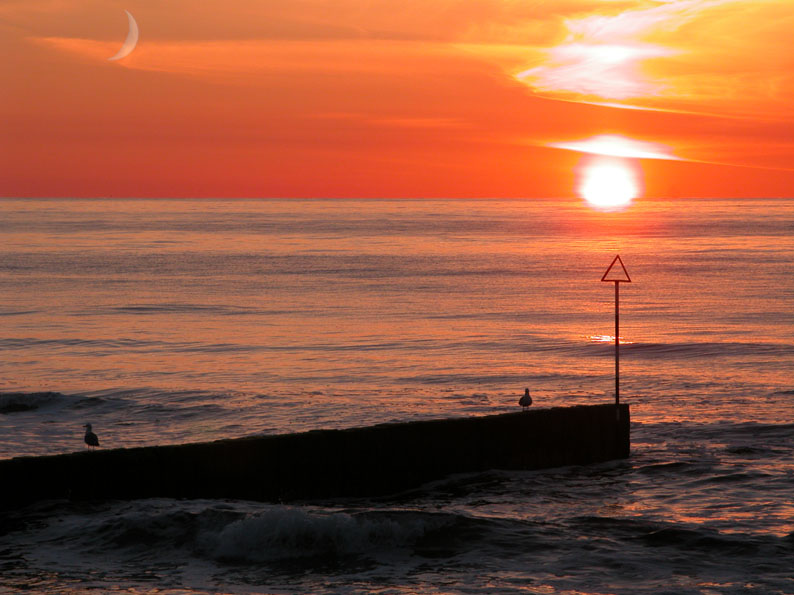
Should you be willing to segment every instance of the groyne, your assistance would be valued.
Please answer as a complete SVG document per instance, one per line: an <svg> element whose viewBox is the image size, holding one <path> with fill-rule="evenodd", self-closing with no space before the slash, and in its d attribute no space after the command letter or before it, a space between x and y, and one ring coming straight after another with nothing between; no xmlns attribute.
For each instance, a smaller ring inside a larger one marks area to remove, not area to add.
<svg viewBox="0 0 794 595"><path fill-rule="evenodd" d="M450 474L495 469L537 469L598 462L630 456L629 408L626 404L565 407L533 410L488 416L384 424L368 427L232 439L205 443L89 451L42 457L23 457L0 461L0 508L16 507L44 499L130 499L154 497L189 498L229 498L279 502L349 496L369 496L398 492Z"/></svg>

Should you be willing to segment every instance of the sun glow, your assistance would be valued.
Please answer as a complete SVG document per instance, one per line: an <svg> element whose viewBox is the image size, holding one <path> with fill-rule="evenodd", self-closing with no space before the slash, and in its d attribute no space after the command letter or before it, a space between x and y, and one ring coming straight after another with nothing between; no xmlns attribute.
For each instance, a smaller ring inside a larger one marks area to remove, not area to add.
<svg viewBox="0 0 794 595"><path fill-rule="evenodd" d="M597 208L608 210L626 208L639 193L639 186L634 173L624 160L615 159L607 160L603 159L594 161L585 166L583 170L579 191L582 197L591 205Z"/></svg>

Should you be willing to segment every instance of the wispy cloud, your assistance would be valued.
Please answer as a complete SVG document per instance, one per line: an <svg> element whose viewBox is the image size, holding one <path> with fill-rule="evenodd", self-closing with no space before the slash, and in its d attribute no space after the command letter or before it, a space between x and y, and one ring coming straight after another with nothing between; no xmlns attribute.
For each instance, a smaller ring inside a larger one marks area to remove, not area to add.
<svg viewBox="0 0 794 595"><path fill-rule="evenodd" d="M129 57L116 64L130 69L215 78L219 80L231 80L240 75L253 75L271 72L288 72L297 77L313 73L331 73L348 72L363 75L396 70L408 70L432 63L432 58L449 54L441 44L417 44L413 42L360 40L227 40L170 42L143 40ZM32 38L35 43L91 61L105 60L117 51L119 42L59 37ZM252 79L245 79L245 84L252 84Z"/></svg>
<svg viewBox="0 0 794 595"><path fill-rule="evenodd" d="M604 14L604 3L594 3L590 14L564 19L566 35L559 44L545 48L542 60L532 67L518 73L516 77L542 96L576 101L648 108L665 111L689 111L729 116L786 117L794 111L788 98L794 89L794 54L781 48L790 47L790 33L794 18L790 3L779 0L670 0L663 2L647 2L639 8Z"/></svg>
<svg viewBox="0 0 794 595"><path fill-rule="evenodd" d="M663 89L662 85L643 76L638 67L641 62L650 58L673 55L675 51L655 45L635 42L613 43L594 43L570 42L550 49L548 63L517 73L517 78L530 82L534 89L541 92L554 94L559 93L572 94L588 100L622 100L655 95Z"/></svg>
<svg viewBox="0 0 794 595"><path fill-rule="evenodd" d="M556 142L548 143L547 146L586 153L615 157L647 159L682 160L674 155L672 149L664 144L633 139L618 135L599 135L581 140Z"/></svg>

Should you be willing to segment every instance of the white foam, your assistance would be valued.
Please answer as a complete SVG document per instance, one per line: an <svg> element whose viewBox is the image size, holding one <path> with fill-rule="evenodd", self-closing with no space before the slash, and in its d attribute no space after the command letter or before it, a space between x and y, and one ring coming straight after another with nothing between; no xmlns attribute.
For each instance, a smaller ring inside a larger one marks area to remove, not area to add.
<svg viewBox="0 0 794 595"><path fill-rule="evenodd" d="M217 533L208 533L203 536L203 546L211 557L221 560L231 559L255 562L280 559L365 553L375 550L392 549L412 546L428 529L428 521L417 516L403 515L398 517L355 515L342 512L330 513L308 509L277 506L259 514L232 522Z"/></svg>

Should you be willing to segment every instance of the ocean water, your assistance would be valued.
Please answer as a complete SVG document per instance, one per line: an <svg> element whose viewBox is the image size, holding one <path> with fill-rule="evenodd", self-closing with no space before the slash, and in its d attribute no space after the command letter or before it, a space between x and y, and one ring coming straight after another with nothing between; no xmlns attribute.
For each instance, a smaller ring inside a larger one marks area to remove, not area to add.
<svg viewBox="0 0 794 595"><path fill-rule="evenodd" d="M0 593L351 593L794 594L794 200L638 200L624 212L598 212L579 202L492 200L1 200L0 212L0 459L82 450L82 424L92 423L104 448L203 441L227 437L358 426L387 421L490 414L514 410L525 386L531 388L536 408L613 401L614 286L599 279L619 252L633 281L621 286L621 400L632 406L632 457L626 461L532 472L499 471L451 477L393 496L280 505L221 500L84 503L48 502L0 515Z"/></svg>

